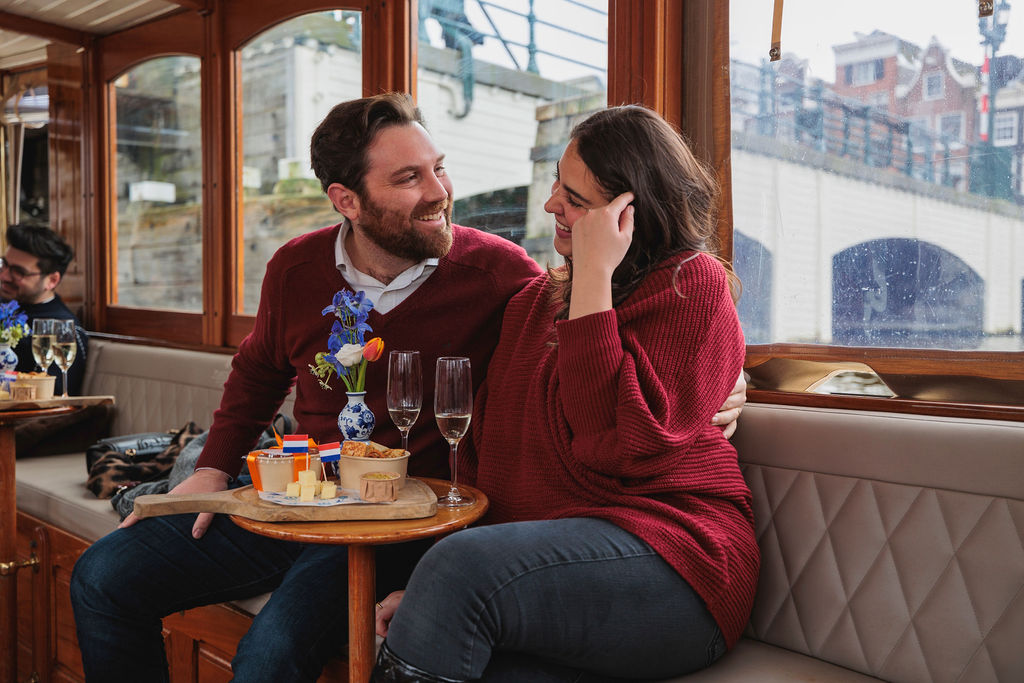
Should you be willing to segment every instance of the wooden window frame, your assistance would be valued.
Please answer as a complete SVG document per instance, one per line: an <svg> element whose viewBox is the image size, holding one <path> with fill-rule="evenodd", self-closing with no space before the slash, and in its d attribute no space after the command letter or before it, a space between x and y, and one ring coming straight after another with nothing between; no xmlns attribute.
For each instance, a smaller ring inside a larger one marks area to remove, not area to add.
<svg viewBox="0 0 1024 683"><path fill-rule="evenodd" d="M116 162L116 95L113 81L131 68L155 58L181 55L201 58L201 107L204 189L202 194L203 250L205 263L210 233L211 200L206 181L210 160L207 104L204 97L210 68L205 56L203 23L198 13L182 11L162 19L97 41L93 62L93 97L91 103L95 112L94 146L98 162L95 202L96 219L94 224L98 227L97 252L92 262L96 264L93 290L96 294L96 329L117 334L157 338L180 343L195 343L201 336L204 315L199 313L142 309L108 304L116 287L117 215ZM207 309L206 281L204 276L203 308Z"/></svg>
<svg viewBox="0 0 1024 683"><path fill-rule="evenodd" d="M241 3L230 0L211 0L202 10L185 10L98 40L91 55L91 83L95 84L89 100L89 114L98 123L88 144L94 150L92 170L96 188L93 219L99 235L92 255L95 328L103 333L154 340L194 348L235 347L251 329L254 317L236 313L242 284L238 258L241 251L240 199L241 151L235 135L240 119L239 49L253 37L279 23L309 12L345 9L363 12L363 43L362 78L364 95L389 90L412 91L415 60L410 28L416 7L412 0L396 2L325 2L321 0L294 0L288 3ZM203 158L203 257L202 272L203 292L201 313L149 309L109 304L116 282L116 141L113 79L134 66L159 56L191 55L201 59L201 95Z"/></svg>
<svg viewBox="0 0 1024 683"><path fill-rule="evenodd" d="M286 20L312 12L336 9L362 11L362 91L364 96L392 90L414 93L415 55L413 42L416 32L409 27L417 15L414 2L366 3L339 2L327 4L321 0L298 0L287 4L286 10L274 3L256 4L253 8L245 3L226 3L223 15L220 43L231 58L223 63L221 108L227 113L222 119L225 125L220 138L226 146L221 157L226 160L223 177L234 179L221 201L224 244L221 251L223 272L231 273L229 282L220 281L220 300L225 322L221 336L210 341L218 345L237 346L251 330L255 319L254 315L241 313L244 283L243 256L242 193L234 190L240 188L244 152L237 132L241 130L243 113L241 109L240 52L243 46L264 31Z"/></svg>

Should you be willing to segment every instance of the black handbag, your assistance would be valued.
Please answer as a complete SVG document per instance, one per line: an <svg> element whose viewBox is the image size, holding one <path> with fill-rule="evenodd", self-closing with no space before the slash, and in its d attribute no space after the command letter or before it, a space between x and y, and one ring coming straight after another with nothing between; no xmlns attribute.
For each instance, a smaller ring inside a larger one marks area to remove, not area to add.
<svg viewBox="0 0 1024 683"><path fill-rule="evenodd" d="M88 448L86 452L88 479L85 486L98 497L105 499L145 482L150 482L168 476L179 454L186 444L204 431L190 421L182 429L165 432L146 432L102 439ZM278 413L264 433L264 438L293 433L293 420L286 415Z"/></svg>
<svg viewBox="0 0 1024 683"><path fill-rule="evenodd" d="M166 432L149 432L104 438L89 446L86 451L86 464L87 472L91 470L97 461L104 456L113 453L118 453L128 462L147 459L162 452L171 442L178 430L171 430Z"/></svg>
<svg viewBox="0 0 1024 683"><path fill-rule="evenodd" d="M190 441L204 431L193 422L188 422L183 428L169 433L151 432L104 439L91 446L86 453L88 476L86 487L98 497L106 499L121 491L168 475L182 448Z"/></svg>

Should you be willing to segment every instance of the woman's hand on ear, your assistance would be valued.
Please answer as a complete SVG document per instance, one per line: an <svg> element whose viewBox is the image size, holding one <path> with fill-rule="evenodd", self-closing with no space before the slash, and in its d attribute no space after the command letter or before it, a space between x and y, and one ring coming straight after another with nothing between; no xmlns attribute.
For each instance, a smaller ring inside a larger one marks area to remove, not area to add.
<svg viewBox="0 0 1024 683"><path fill-rule="evenodd" d="M570 302L569 319L611 309L611 276L624 257L632 241L634 209L629 203L635 198L632 192L625 192L604 206L591 209L572 226L573 295Z"/></svg>
<svg viewBox="0 0 1024 683"><path fill-rule="evenodd" d="M590 209L572 227L572 254L574 271L579 267L590 269L604 273L610 278L611 274L623 259L632 241L633 229L633 209L630 203L635 198L632 192L626 192L611 200L607 205Z"/></svg>

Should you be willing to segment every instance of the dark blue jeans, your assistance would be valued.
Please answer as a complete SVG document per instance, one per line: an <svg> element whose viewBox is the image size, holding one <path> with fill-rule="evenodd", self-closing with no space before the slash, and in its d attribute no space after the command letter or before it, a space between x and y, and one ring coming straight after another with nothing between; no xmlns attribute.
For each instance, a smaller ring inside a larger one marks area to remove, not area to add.
<svg viewBox="0 0 1024 683"><path fill-rule="evenodd" d="M91 546L76 563L71 582L71 595L86 679L91 683L132 681L140 683L168 681L168 671L161 633L161 618L180 610L274 592L239 645L232 666L237 681L315 681L328 659L347 645L347 547L291 543L262 537L242 530L220 514L199 541L190 537L195 514L148 518L128 528L116 530ZM410 571L429 543L423 542L379 547L377 577L380 597L405 585Z"/></svg>
<svg viewBox="0 0 1024 683"><path fill-rule="evenodd" d="M642 540L608 522L596 519L566 519L496 525L465 530L447 537L432 547L418 564L388 631L387 644L396 656L422 670L453 680L518 681L587 681L614 678L663 678L705 668L726 651L720 630L701 599L679 575Z"/></svg>

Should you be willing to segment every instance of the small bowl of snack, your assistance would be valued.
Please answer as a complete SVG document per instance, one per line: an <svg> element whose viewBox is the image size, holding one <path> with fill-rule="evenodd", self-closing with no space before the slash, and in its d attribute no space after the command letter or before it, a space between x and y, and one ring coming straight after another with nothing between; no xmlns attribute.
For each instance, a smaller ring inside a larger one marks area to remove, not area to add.
<svg viewBox="0 0 1024 683"><path fill-rule="evenodd" d="M54 385L56 377L45 373L38 373L34 372L28 373L18 372L16 378L10 384L10 398L15 399L40 400L51 399L54 395Z"/></svg>
<svg viewBox="0 0 1024 683"><path fill-rule="evenodd" d="M393 471L374 471L363 474L360 479L360 499L372 503L391 502L397 499L398 491L398 482L400 475Z"/></svg>
<svg viewBox="0 0 1024 683"><path fill-rule="evenodd" d="M374 442L364 442L345 441L342 445L339 466L339 472L341 488L357 492L361 490L361 477L368 472L393 472L399 474L394 489L399 489L404 485L410 453L401 449L389 449Z"/></svg>

